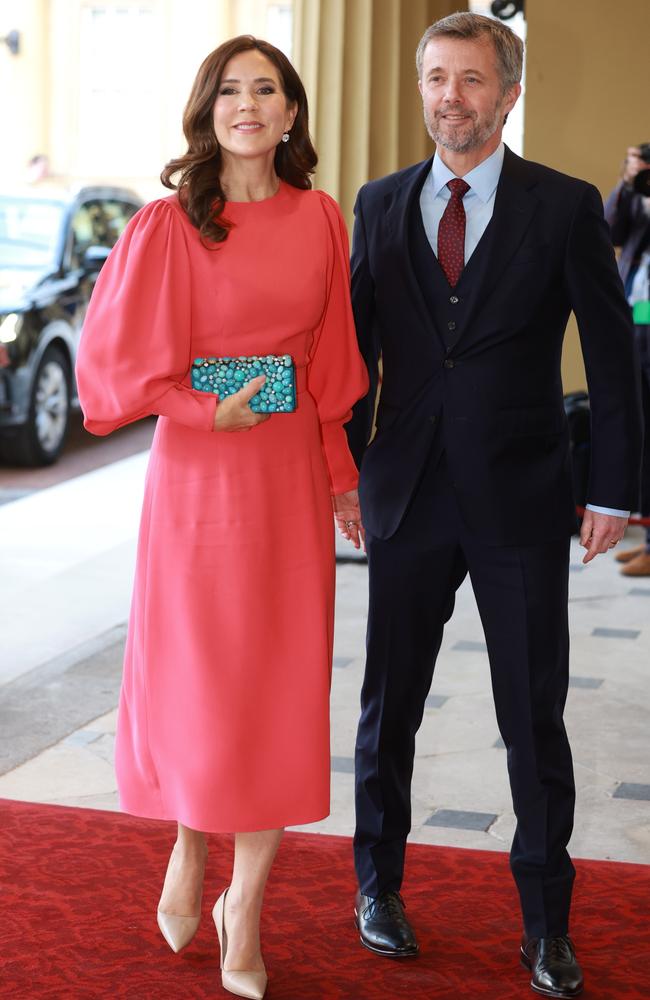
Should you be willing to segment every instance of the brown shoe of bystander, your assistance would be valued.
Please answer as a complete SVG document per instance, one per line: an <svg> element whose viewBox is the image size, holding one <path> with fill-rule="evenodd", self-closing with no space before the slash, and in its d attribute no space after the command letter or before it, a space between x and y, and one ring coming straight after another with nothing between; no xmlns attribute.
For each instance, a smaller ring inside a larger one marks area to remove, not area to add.
<svg viewBox="0 0 650 1000"><path fill-rule="evenodd" d="M644 550L640 555L638 555L624 566L620 571L622 575L633 577L637 577L650 576L650 554Z"/></svg>
<svg viewBox="0 0 650 1000"><path fill-rule="evenodd" d="M633 548L620 551L615 555L616 562L617 561L624 564L630 562L638 556L646 553L646 545L641 545Z"/></svg>

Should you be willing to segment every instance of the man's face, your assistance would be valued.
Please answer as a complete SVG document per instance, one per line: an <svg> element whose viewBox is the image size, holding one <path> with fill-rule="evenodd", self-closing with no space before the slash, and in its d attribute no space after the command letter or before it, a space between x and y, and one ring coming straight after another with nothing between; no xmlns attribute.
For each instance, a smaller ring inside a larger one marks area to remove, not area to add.
<svg viewBox="0 0 650 1000"><path fill-rule="evenodd" d="M482 149L497 133L500 140L505 115L512 109L521 90L519 83L504 95L493 44L487 39L478 41L448 38L432 39L425 48L422 75L419 86L422 97L425 123L430 136L437 144L454 153L465 153Z"/></svg>

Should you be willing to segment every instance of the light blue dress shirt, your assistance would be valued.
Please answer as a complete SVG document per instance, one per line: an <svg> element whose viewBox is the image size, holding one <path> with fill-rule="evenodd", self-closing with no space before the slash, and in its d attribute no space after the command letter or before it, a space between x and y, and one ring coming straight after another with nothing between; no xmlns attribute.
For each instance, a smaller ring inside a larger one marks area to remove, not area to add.
<svg viewBox="0 0 650 1000"><path fill-rule="evenodd" d="M465 248L465 264L469 260L492 218L497 188L503 164L505 148L502 142L491 155L470 171L462 178L471 186L463 199L466 217ZM431 169L424 183L420 196L420 206L425 232L436 258L439 224L452 194L446 184L457 176L444 163L436 151ZM594 512L627 518L631 512L588 504L586 508Z"/></svg>
<svg viewBox="0 0 650 1000"><path fill-rule="evenodd" d="M464 176L464 180L471 186L463 199L466 217L465 253L466 264L479 242L493 214L496 192L502 168L505 150L502 142L495 152ZM437 257L437 247L439 223L451 197L447 182L457 177L444 163L436 152L431 169L423 186L420 197L420 204L425 231L433 252Z"/></svg>

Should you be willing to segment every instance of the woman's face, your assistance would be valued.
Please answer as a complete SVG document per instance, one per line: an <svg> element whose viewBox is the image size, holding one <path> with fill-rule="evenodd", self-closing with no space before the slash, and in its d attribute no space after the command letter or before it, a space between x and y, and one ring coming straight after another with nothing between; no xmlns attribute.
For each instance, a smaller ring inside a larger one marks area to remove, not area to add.
<svg viewBox="0 0 650 1000"><path fill-rule="evenodd" d="M278 71L272 62L258 50L251 49L234 56L226 65L213 109L213 118L216 137L222 150L236 157L251 158L263 156L275 150L284 132L291 130L297 111L296 105L289 105L285 96Z"/></svg>

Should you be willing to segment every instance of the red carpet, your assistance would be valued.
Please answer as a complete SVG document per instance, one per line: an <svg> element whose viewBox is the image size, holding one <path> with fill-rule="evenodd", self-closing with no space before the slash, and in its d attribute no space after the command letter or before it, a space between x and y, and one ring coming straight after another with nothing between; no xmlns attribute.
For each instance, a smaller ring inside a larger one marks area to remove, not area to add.
<svg viewBox="0 0 650 1000"><path fill-rule="evenodd" d="M229 997L220 987L216 937L209 916L210 907L226 883L231 860L231 839L225 836L212 837L202 927L189 948L176 957L160 937L154 918L158 894L174 832L173 825L142 821L112 813L0 801L0 996L20 1000L114 1000L198 1000ZM351 914L354 883L349 839L288 833L283 843L268 887L263 932L265 956L270 973L269 1000L457 1000L461 997L497 1000L532 997L526 972L518 963L519 914L505 854L414 845L409 848L405 889L409 914L419 932L422 956L399 962L375 957L359 945ZM578 866L574 912L574 937L586 975L585 1000L647 1000L650 996L650 866L581 861Z"/></svg>

